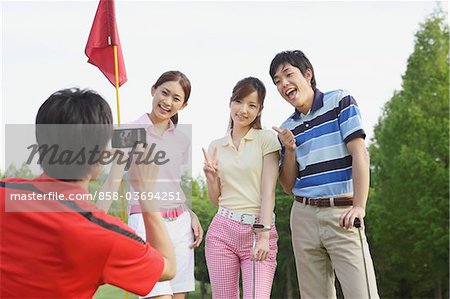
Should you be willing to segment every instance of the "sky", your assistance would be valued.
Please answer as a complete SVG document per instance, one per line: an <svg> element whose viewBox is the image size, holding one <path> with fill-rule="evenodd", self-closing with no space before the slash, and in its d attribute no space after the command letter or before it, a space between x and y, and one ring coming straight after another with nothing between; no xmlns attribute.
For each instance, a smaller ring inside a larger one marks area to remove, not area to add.
<svg viewBox="0 0 450 299"><path fill-rule="evenodd" d="M122 123L131 122L151 109L150 87L165 70L179 70L186 74L192 83L192 91L188 106L179 113L180 123L192 125L192 171L194 176L201 174L203 158L201 148L225 134L229 117L229 100L232 89L238 80L252 75L264 81L267 92L262 118L263 127L269 129L274 125L278 126L293 112L293 108L280 97L268 73L270 61L279 51L299 49L305 52L313 65L318 88L322 91L346 88L354 96L361 110L368 146L373 135L373 128L381 114L383 106L401 86L401 79L406 69L407 59L414 49L414 35L436 6L435 1L319 2L292 1L288 2L229 1L225 2L202 1L196 2L116 1L116 17L129 81L120 88ZM116 119L115 89L96 67L88 63L84 50L99 1L2 1L1 94L0 169L5 170L5 151L4 130L5 124L33 124L39 106L56 90L71 87L90 88L99 92L109 103ZM447 3L443 1L442 5L448 12Z"/></svg>

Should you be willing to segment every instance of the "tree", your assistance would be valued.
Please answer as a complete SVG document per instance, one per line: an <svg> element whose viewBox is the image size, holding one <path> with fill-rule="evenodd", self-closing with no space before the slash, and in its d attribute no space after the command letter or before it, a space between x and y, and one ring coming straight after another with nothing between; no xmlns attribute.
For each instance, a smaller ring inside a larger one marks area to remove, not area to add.
<svg viewBox="0 0 450 299"><path fill-rule="evenodd" d="M299 298L299 289L296 271L295 261L292 244L290 225L290 213L293 202L293 197L289 195L286 195L279 184L277 184L276 193L275 214L276 212L276 225L279 238L278 243L277 268L272 288L271 298L285 298L290 299L295 298Z"/></svg>
<svg viewBox="0 0 450 299"><path fill-rule="evenodd" d="M429 297L442 298L445 292L448 297L449 265L448 245L449 201L449 30L446 20L446 16L440 9L426 19L416 34L414 52L409 58L401 90L394 93L393 97L384 107L383 114L375 128L373 143L370 148L372 167L372 190L367 211L370 216L372 245L381 295L385 297Z"/></svg>
<svg viewBox="0 0 450 299"><path fill-rule="evenodd" d="M203 178L199 177L192 180L192 208L199 218L201 224L205 232L205 237L207 232L207 228L211 222L217 210L217 207L210 203L207 193L206 184ZM207 298L207 286L210 282L206 264L205 253L205 239L195 251L195 274L196 280L200 281L201 297L203 299Z"/></svg>
<svg viewBox="0 0 450 299"><path fill-rule="evenodd" d="M25 179L31 179L35 177L36 177L36 175L32 173L32 171L29 166L24 161L18 169L14 164L10 164L9 166L3 175L3 177L13 177Z"/></svg>

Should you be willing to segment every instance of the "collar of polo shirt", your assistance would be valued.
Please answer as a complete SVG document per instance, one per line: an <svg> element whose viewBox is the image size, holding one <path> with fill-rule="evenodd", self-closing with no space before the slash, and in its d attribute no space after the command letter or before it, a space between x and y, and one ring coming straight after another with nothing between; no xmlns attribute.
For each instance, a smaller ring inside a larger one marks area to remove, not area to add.
<svg viewBox="0 0 450 299"><path fill-rule="evenodd" d="M230 129L227 133L227 135L223 138L223 142L221 143L223 147L230 145L230 147L233 143L231 135L231 131ZM245 140L254 140L256 137L257 132L256 131L254 128L251 128L243 138Z"/></svg>
<svg viewBox="0 0 450 299"><path fill-rule="evenodd" d="M323 107L323 100L324 94L318 89L316 89L314 93L314 97L313 102L311 108L309 112L313 112ZM293 119L299 119L302 113L295 109L295 111L293 115L292 116Z"/></svg>

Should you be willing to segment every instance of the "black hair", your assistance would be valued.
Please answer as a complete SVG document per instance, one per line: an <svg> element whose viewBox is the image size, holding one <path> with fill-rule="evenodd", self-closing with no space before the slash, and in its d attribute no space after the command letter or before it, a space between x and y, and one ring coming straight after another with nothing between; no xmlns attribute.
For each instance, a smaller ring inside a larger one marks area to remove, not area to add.
<svg viewBox="0 0 450 299"><path fill-rule="evenodd" d="M279 66L288 63L295 67L299 69L303 76L305 76L306 70L310 69L312 73L311 86L314 91L316 90L316 81L313 67L310 61L302 51L298 50L294 50L292 51L284 51L277 54L272 60L269 71L270 75L273 81L276 71Z"/></svg>
<svg viewBox="0 0 450 299"><path fill-rule="evenodd" d="M78 88L70 88L56 91L40 106L36 118L36 135L40 156L39 161L45 173L52 177L62 180L77 180L85 178L89 175L92 165L97 163L100 156L105 149L112 135L112 128L113 119L111 110L107 102L96 92L88 89L82 90ZM84 157L76 155L84 150ZM93 156L88 157L92 150L96 152ZM52 148L57 147L56 153Z"/></svg>
<svg viewBox="0 0 450 299"><path fill-rule="evenodd" d="M107 102L95 91L87 89L81 90L78 88L71 88L57 91L50 96L41 106L38 111L36 118L36 124L112 124L113 120L111 110Z"/></svg>
<svg viewBox="0 0 450 299"><path fill-rule="evenodd" d="M266 94L266 89L262 81L257 78L253 77L248 77L238 81L233 89L231 98L230 99L230 103L237 100L241 99L249 95L254 92L257 92L258 100L260 107L259 112L261 112L264 106L264 101ZM261 114L259 114L252 123L252 127L256 129L262 129L261 122ZM230 117L230 128L233 129L233 121Z"/></svg>
<svg viewBox="0 0 450 299"><path fill-rule="evenodd" d="M179 71L167 71L161 75L153 86L155 89L166 82L174 81L179 83L181 86L185 94L183 104L187 104L188 101L190 96L191 90L191 84L189 80L186 75ZM178 113L177 113L171 117L172 122L176 125L178 124Z"/></svg>

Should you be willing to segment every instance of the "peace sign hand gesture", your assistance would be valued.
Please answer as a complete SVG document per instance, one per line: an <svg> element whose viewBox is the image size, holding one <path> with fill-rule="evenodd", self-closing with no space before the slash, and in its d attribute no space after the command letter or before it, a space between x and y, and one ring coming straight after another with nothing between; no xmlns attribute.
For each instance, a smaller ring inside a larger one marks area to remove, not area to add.
<svg viewBox="0 0 450 299"><path fill-rule="evenodd" d="M207 152L203 147L202 149L204 157L205 158L203 170L208 181L213 182L214 182L218 179L219 175L219 171L217 157L217 153L218 151L216 146L213 151L212 159L208 154Z"/></svg>

